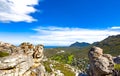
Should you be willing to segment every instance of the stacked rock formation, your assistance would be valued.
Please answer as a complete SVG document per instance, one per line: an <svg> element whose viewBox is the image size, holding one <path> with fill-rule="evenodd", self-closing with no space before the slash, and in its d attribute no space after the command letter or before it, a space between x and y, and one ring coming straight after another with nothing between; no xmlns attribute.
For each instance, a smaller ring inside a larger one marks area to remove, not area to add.
<svg viewBox="0 0 120 76"><path fill-rule="evenodd" d="M43 57L43 45L39 45L35 46L29 43L22 43L19 47L15 47L14 45L14 48L12 47L11 46L11 45L6 46L4 43L1 43L0 45L2 45L1 48L5 47L9 47L7 48L11 47L13 49L15 50L12 53L10 49L9 51L10 55L11 54L10 56L2 57L0 59L0 76L44 76L45 69L43 65L41 65L41 61Z"/></svg>
<svg viewBox="0 0 120 76"><path fill-rule="evenodd" d="M97 47L96 48L95 46L91 48L88 54L88 55L90 62L89 72L89 76L113 76L114 64L112 57L110 54L103 54L103 50L101 48Z"/></svg>

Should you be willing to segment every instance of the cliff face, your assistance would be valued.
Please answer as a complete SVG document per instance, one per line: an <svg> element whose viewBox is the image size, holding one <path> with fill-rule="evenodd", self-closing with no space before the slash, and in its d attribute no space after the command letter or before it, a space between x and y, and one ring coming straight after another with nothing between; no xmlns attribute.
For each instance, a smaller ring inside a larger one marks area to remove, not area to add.
<svg viewBox="0 0 120 76"><path fill-rule="evenodd" d="M44 72L45 70L42 64L41 65L41 61L44 55L43 54L43 45L39 45L35 46L29 43L23 43L18 47L13 46L7 43L3 43L2 41L1 46L1 51L4 51L3 49L7 50L6 51L7 52L11 55L10 56L2 57L0 59L0 76L44 76Z"/></svg>

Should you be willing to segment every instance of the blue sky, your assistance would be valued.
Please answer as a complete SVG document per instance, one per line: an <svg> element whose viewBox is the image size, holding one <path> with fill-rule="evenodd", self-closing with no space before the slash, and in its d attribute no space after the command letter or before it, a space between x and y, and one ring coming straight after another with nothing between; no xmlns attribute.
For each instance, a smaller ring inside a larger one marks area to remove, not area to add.
<svg viewBox="0 0 120 76"><path fill-rule="evenodd" d="M0 3L0 41L3 41L15 44L19 44L22 42L30 42L36 44L53 45L58 45L62 46L65 45L69 45L72 43L77 41L82 42L87 42L92 43L98 41L100 41L111 35L115 35L120 34L120 1L118 0L69 0L22 0L18 1L14 0L1 0Z"/></svg>

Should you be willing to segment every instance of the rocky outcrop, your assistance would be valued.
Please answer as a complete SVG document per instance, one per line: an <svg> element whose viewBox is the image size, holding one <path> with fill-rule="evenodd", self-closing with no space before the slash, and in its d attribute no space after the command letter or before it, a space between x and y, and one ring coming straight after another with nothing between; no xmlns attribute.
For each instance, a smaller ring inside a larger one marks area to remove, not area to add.
<svg viewBox="0 0 120 76"><path fill-rule="evenodd" d="M103 54L103 50L101 48L97 47L95 47L95 46L91 48L88 54L88 55L90 62L89 72L89 76L114 76L112 75L114 68L114 63L112 59L112 56L109 54Z"/></svg>
<svg viewBox="0 0 120 76"><path fill-rule="evenodd" d="M41 61L44 55L43 54L43 45L37 45L35 46L29 43L22 43L19 47L15 47L14 45L14 49L13 46L12 48L15 50L9 53L12 55L5 57L1 57L0 60L0 76L44 76L45 70L44 66L41 63ZM5 43L0 43L0 44L2 48L3 51L3 47L12 47L10 46L12 45L5 45ZM9 48L5 49L8 50L8 49Z"/></svg>

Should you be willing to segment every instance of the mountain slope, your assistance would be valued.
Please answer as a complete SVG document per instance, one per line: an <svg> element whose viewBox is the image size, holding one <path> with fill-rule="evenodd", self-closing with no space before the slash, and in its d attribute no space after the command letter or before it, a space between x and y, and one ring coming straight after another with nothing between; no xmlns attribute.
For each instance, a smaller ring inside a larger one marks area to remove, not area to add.
<svg viewBox="0 0 120 76"><path fill-rule="evenodd" d="M95 46L97 46L103 48L105 53L109 53L115 56L120 54L120 35L116 35L114 36L110 36L102 41L100 42L96 42L92 44Z"/></svg>

